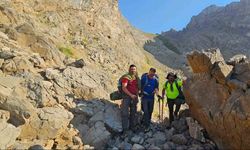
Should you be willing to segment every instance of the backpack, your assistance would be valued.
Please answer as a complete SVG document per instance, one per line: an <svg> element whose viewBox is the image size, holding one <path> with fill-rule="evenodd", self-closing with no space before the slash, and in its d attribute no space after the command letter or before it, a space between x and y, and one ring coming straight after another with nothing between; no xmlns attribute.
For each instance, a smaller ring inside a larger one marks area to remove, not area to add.
<svg viewBox="0 0 250 150"><path fill-rule="evenodd" d="M179 100L177 101L181 103L179 104L184 104L185 102L185 97L181 88L178 84L177 80L179 79L175 79L174 82L174 83L176 86L179 92L179 94L176 99ZM168 81L167 80L164 87L167 88L167 84L170 82Z"/></svg>
<svg viewBox="0 0 250 150"><path fill-rule="evenodd" d="M119 78L117 85L117 88L120 93L123 93L122 86L122 80L124 77L131 78L129 74L127 73L123 75Z"/></svg>
<svg viewBox="0 0 250 150"><path fill-rule="evenodd" d="M143 91L146 86L148 83L148 77L146 77L146 80L144 84L141 89L142 94L144 91ZM159 86L159 77L156 73L153 78L156 79L156 80ZM142 79L143 77L148 75L148 73L145 73L142 75Z"/></svg>
<svg viewBox="0 0 250 150"><path fill-rule="evenodd" d="M124 77L131 78L131 76L127 73L123 75L118 79L117 88L118 90L111 93L110 95L110 99L113 100L117 100L122 99L125 94L122 89L122 80ZM136 77L138 81L137 80L138 84L139 89L140 87L140 83L139 85L140 82L138 77Z"/></svg>

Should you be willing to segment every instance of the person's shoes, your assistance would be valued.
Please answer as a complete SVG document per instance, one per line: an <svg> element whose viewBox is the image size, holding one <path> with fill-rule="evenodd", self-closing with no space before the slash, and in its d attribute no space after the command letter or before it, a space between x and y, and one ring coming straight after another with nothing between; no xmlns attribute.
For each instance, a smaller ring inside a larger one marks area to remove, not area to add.
<svg viewBox="0 0 250 150"><path fill-rule="evenodd" d="M173 113L175 114L172 116L174 116L174 120L178 120L179 118L178 114Z"/></svg>
<svg viewBox="0 0 250 150"><path fill-rule="evenodd" d="M144 132L149 132L150 130L150 126L146 126L148 127L145 127Z"/></svg>
<svg viewBox="0 0 250 150"><path fill-rule="evenodd" d="M173 122L168 122L166 126L167 131L168 130L171 129L171 123Z"/></svg>

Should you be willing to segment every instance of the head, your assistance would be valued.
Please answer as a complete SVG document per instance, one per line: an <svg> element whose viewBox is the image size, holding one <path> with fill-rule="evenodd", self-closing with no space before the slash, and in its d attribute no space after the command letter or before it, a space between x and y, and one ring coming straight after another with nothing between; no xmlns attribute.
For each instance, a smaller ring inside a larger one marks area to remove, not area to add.
<svg viewBox="0 0 250 150"><path fill-rule="evenodd" d="M137 69L135 65L133 63L131 66L130 64L129 70L129 74L134 75L138 74L137 73Z"/></svg>
<svg viewBox="0 0 250 150"><path fill-rule="evenodd" d="M167 77L165 78L167 78L169 82L173 82L177 77L176 74L175 74L171 72L169 73L168 73Z"/></svg>
<svg viewBox="0 0 250 150"><path fill-rule="evenodd" d="M152 78L155 76L156 70L155 68L150 68L148 75L151 79Z"/></svg>

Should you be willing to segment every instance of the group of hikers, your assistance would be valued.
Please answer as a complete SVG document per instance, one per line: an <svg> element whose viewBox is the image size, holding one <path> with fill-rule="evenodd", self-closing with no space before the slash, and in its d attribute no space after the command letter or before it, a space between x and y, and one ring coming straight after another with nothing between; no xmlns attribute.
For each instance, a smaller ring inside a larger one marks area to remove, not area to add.
<svg viewBox="0 0 250 150"><path fill-rule="evenodd" d="M135 130L136 124L136 119L137 105L140 96L141 98L141 108L143 112L143 124L145 131L149 131L153 110L154 108L155 96L157 96L159 100L164 100L166 95L167 100L167 104L169 111L169 123L171 124L174 119L178 117L178 113L180 109L182 103L179 99L180 95L183 95L181 91L182 83L181 79L177 79L176 74L172 73L168 73L166 77L166 81L163 87L161 96L159 90L159 83L158 76L155 68L150 68L148 73L144 73L140 78L138 77L137 68L135 65L130 65L128 74L123 75L120 79L121 87L120 91L122 94L121 112L122 118L122 126L124 131L130 130ZM174 105L176 106L174 111Z"/></svg>

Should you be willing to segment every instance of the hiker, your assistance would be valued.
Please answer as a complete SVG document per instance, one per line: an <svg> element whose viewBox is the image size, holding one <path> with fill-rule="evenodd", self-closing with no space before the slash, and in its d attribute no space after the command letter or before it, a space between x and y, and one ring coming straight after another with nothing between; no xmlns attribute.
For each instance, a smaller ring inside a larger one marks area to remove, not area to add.
<svg viewBox="0 0 250 150"><path fill-rule="evenodd" d="M136 124L136 120L135 116L137 111L137 107L139 91L140 87L140 80L138 76L137 69L135 65L130 65L129 69L129 73L123 76L121 80L122 84L122 93L123 91L122 98L123 98L121 106L122 122L123 131L125 131L129 129L129 128L133 130L135 129Z"/></svg>
<svg viewBox="0 0 250 150"><path fill-rule="evenodd" d="M141 87L142 87L141 91L142 95L141 99L143 114L143 124L145 128L145 130L149 130L149 126L151 121L152 114L154 106L154 100L155 94L158 95L159 95L159 86L158 77L156 74L156 69L152 68L151 67L148 73L144 73L141 78Z"/></svg>
<svg viewBox="0 0 250 150"><path fill-rule="evenodd" d="M179 101L178 97L180 93L179 91L182 86L182 82L181 80L177 80L177 77L174 73L170 72L167 76L166 78L167 80L163 87L162 93L162 97L164 100L165 93L167 98L167 103L169 110L169 125L171 125L171 124L174 119L178 117L178 113L180 109L182 102ZM174 105L176 105L175 110L174 109Z"/></svg>

